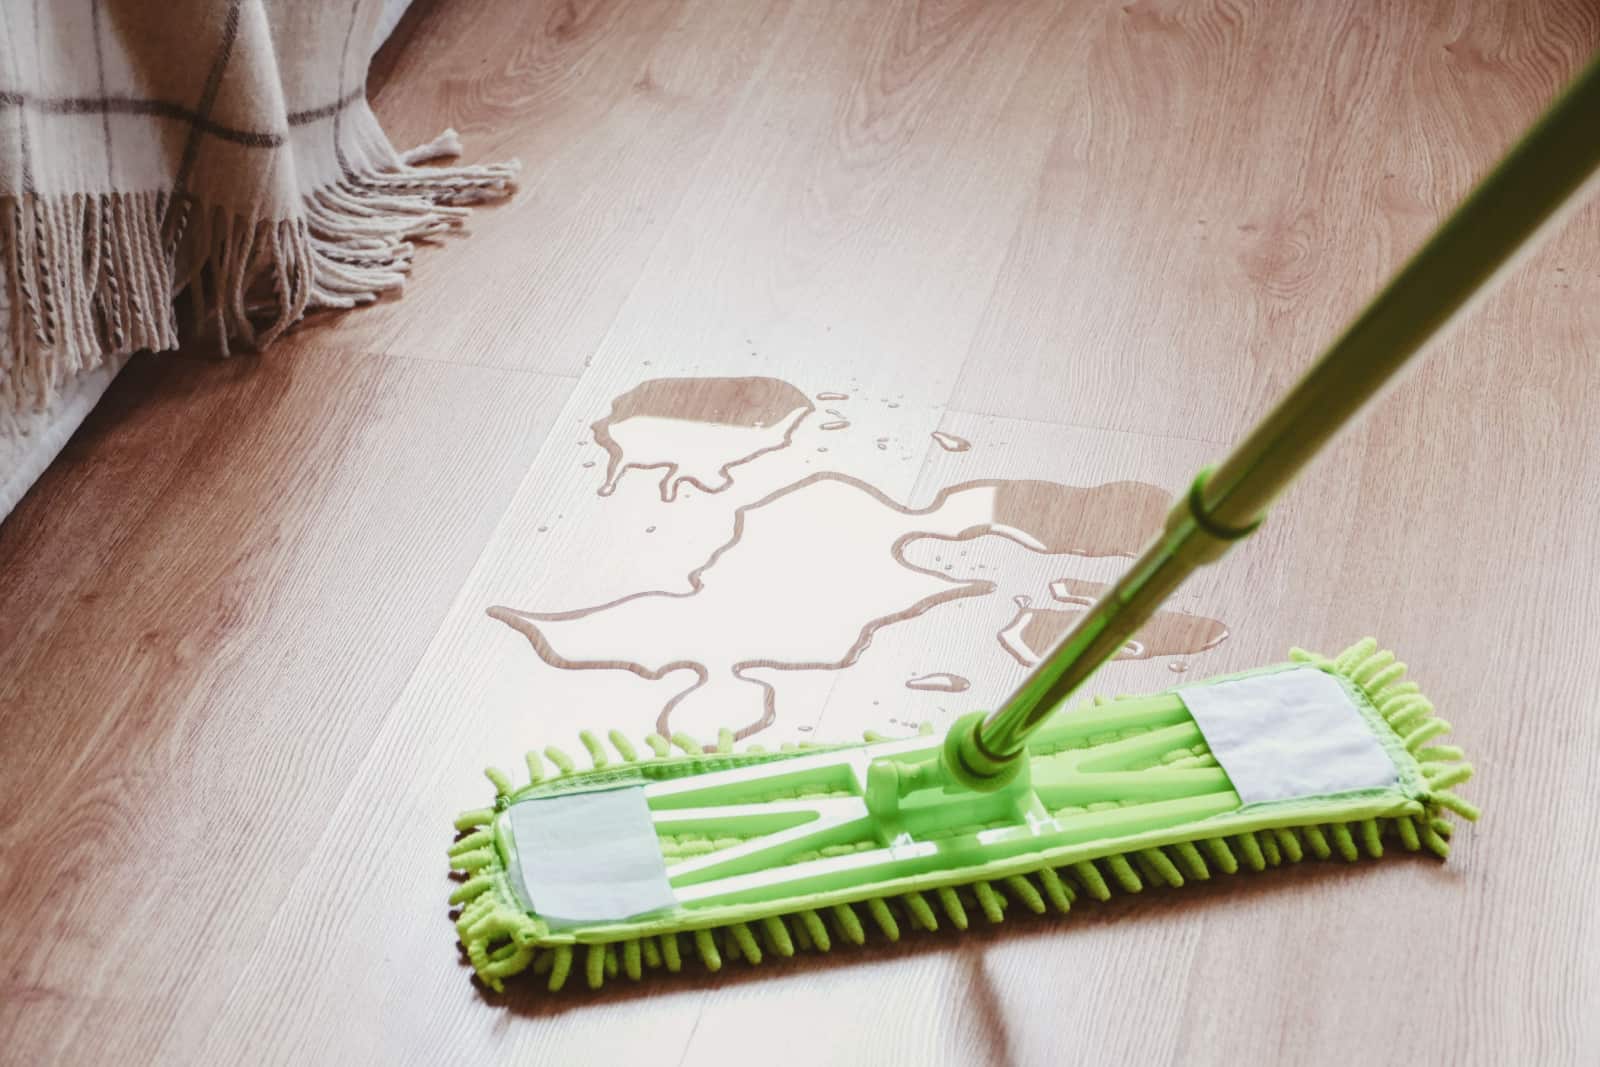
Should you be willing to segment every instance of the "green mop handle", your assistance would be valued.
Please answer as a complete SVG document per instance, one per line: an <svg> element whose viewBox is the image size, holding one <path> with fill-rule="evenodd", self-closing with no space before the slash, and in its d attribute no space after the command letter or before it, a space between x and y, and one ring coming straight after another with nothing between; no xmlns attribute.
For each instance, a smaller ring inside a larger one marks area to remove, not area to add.
<svg viewBox="0 0 1600 1067"><path fill-rule="evenodd" d="M1259 526L1269 505L1316 454L1405 363L1508 272L1519 252L1531 249L1537 235L1555 230L1557 218L1582 200L1575 195L1600 165L1600 59L1594 61L1342 334L1293 389L1214 470L1202 471L1154 540L1120 580L1085 614L1008 701L991 715L976 713L954 723L946 740L943 764L959 783L984 792L998 789L1017 774L1028 737L1104 663L1113 657L1195 568L1212 561Z"/></svg>

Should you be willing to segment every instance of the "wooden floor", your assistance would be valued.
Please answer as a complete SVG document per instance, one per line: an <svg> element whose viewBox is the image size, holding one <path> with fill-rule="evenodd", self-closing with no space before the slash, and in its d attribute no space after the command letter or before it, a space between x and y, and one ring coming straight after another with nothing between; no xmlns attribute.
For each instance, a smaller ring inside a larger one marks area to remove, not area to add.
<svg viewBox="0 0 1600 1067"><path fill-rule="evenodd" d="M522 191L420 259L404 298L308 325L260 358L137 358L0 533L0 1059L8 1063L1586 1063L1600 1062L1600 698L1600 210L1591 207L1318 463L1248 546L1186 587L1165 638L1106 672L1106 688L1135 691L1278 660L1292 644L1333 652L1369 632L1400 651L1480 769L1465 793L1487 812L1445 864L1410 858L1243 876L988 930L551 999L534 980L496 997L471 980L445 905L450 819L490 795L479 770L591 725L755 730L765 742L935 721L999 698L1083 586L1108 580L1145 528L1152 485L1169 494L1228 447L1600 44L1600 9L1590 0L1460 3L933 3L502 1L420 5L377 63L373 103L398 145L459 128L471 159L522 158ZM1057 530L1063 500L1105 518Z"/></svg>

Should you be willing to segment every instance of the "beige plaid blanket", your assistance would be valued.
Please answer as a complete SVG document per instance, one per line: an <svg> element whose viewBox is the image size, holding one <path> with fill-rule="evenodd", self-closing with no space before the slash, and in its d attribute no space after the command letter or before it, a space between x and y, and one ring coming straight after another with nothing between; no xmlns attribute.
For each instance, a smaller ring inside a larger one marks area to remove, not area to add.
<svg viewBox="0 0 1600 1067"><path fill-rule="evenodd" d="M415 241L459 224L469 202L507 193L516 166L418 167L419 162L459 151L452 132L407 154L395 152L366 104L364 88L369 50L383 0L0 0L0 420L42 405L70 377L132 351L171 349L179 344L178 304L186 304L182 329L209 335L225 354L230 344L263 347L313 308L350 308L402 283Z"/></svg>

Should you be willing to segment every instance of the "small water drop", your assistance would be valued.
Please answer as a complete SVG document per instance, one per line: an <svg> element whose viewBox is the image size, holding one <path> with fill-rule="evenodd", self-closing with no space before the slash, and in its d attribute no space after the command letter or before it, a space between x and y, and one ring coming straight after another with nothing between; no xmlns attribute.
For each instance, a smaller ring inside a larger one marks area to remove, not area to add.
<svg viewBox="0 0 1600 1067"><path fill-rule="evenodd" d="M958 693L966 691L970 686L969 680L962 676L950 673L940 672L912 678L906 682L906 688L914 690Z"/></svg>
<svg viewBox="0 0 1600 1067"><path fill-rule="evenodd" d="M645 530L646 534L656 532L657 527L653 525L647 527Z"/></svg>
<svg viewBox="0 0 1600 1067"><path fill-rule="evenodd" d="M588 461L581 464L584 469L591 468L595 466L595 461Z"/></svg>
<svg viewBox="0 0 1600 1067"><path fill-rule="evenodd" d="M537 528L537 532L542 533L548 532L549 526L540 526Z"/></svg>
<svg viewBox="0 0 1600 1067"><path fill-rule="evenodd" d="M1174 673L1185 673L1188 669L1188 663L1180 661L1176 661L1168 664L1168 670Z"/></svg>

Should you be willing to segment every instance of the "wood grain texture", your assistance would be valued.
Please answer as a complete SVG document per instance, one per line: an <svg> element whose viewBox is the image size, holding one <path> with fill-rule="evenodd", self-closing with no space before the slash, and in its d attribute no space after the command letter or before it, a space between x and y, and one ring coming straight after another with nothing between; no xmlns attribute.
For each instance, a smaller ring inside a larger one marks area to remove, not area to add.
<svg viewBox="0 0 1600 1067"><path fill-rule="evenodd" d="M1131 692L1279 660L1290 643L1330 651L1371 632L1402 653L1481 771L1466 793L1487 812L1444 865L1408 859L1237 877L987 930L551 998L532 980L493 997L470 981L444 905L450 817L486 797L480 769L595 724L646 732L690 676L555 667L487 608L554 613L675 589L739 528L751 633L768 661L857 629L860 611L898 608L875 557L825 568L758 523L784 501L794 541L824 543L832 530L929 532L942 494L973 482L1142 483L1173 492L1249 425L1600 43L1600 14L1588 0L1446 4L1210 2L496 2L418 5L377 64L374 105L399 144L458 127L473 159L521 155L525 182L514 202L475 214L469 236L426 251L403 298L308 324L260 359L138 358L0 535L0 1062L1349 1063L1591 1063L1600 1058L1600 925L1593 920L1600 741L1600 540L1600 209L1591 206L1317 464L1245 548L1190 582L1173 608L1223 620L1231 633L1217 648L1112 665L1103 686ZM1040 553L990 537L916 547L931 571L996 587L884 626L852 664L757 672L778 703L767 737L842 736L991 703L1021 671L996 640L1018 594L1040 603L1052 579L1102 581L1117 561ZM642 463L601 496L608 457L589 427L647 378L684 414L749 375L787 384L811 408L779 446L668 502ZM705 654L712 683L672 715L744 714L763 691ZM764 573L833 583L839 610L798 612ZM907 689L908 677L945 671L971 683L961 694Z"/></svg>
<svg viewBox="0 0 1600 1067"><path fill-rule="evenodd" d="M299 345L290 359L219 364L137 359L4 530L7 638L0 684L0 750L7 754L0 792L7 971L3 1027L7 1046L73 1061L110 1056L148 1062L165 1031L204 1014L258 923L268 917L348 776L494 523L571 383L563 379L395 360ZM66 542L76 551L64 566L52 548Z"/></svg>

